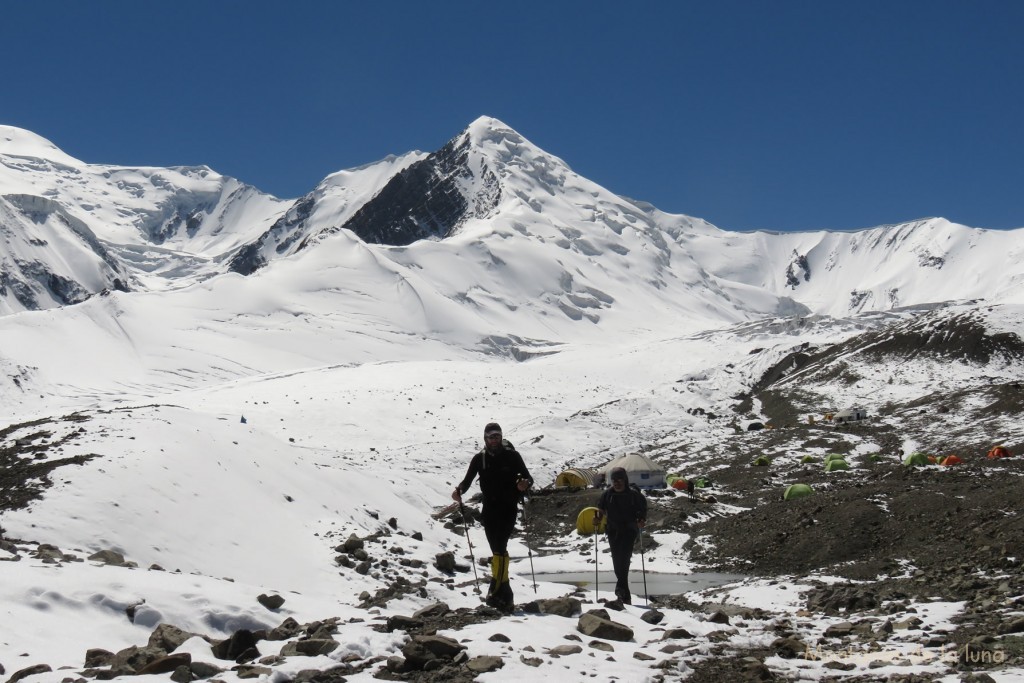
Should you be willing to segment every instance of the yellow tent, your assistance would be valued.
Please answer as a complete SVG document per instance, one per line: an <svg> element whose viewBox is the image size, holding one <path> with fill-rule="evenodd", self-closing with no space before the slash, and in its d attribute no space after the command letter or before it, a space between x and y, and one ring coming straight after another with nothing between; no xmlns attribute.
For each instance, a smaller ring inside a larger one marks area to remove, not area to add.
<svg viewBox="0 0 1024 683"><path fill-rule="evenodd" d="M594 516L598 509L595 507L585 507L579 514L577 518L577 531L581 534L590 535L595 533ZM605 529L607 518L602 518L601 523L595 532L603 533Z"/></svg>
<svg viewBox="0 0 1024 683"><path fill-rule="evenodd" d="M597 486L604 481L604 475L597 470L593 469L576 468L565 470L556 476L555 487L563 487L584 488Z"/></svg>

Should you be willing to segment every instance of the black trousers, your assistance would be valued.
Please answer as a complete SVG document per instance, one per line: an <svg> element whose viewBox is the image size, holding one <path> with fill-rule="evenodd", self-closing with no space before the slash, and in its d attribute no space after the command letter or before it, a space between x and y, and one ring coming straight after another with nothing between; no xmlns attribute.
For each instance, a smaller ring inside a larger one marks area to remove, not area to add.
<svg viewBox="0 0 1024 683"><path fill-rule="evenodd" d="M489 505L485 503L482 512L482 520L485 533L492 555L503 555L507 553L507 545L515 527L518 506L496 505Z"/></svg>
<svg viewBox="0 0 1024 683"><path fill-rule="evenodd" d="M633 548L639 531L636 526L615 526L609 525L606 530L611 553L614 572L617 580L616 589L628 589L628 578Z"/></svg>

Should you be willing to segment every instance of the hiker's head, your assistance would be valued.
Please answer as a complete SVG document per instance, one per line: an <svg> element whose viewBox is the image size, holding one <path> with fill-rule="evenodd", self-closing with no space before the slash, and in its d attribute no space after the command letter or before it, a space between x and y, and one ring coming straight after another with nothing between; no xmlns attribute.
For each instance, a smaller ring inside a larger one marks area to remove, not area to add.
<svg viewBox="0 0 1024 683"><path fill-rule="evenodd" d="M485 445L492 448L500 446L502 439L502 433L500 425L493 422L487 424L484 430Z"/></svg>
<svg viewBox="0 0 1024 683"><path fill-rule="evenodd" d="M614 467L610 473L610 479L613 487L617 490L623 490L628 484L628 476L626 470L621 467Z"/></svg>

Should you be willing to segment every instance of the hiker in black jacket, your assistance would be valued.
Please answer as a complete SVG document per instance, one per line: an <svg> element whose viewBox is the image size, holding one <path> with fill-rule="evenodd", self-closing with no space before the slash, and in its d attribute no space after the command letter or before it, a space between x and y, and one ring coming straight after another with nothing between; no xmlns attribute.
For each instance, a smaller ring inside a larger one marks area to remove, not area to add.
<svg viewBox="0 0 1024 683"><path fill-rule="evenodd" d="M629 486L627 471L623 468L617 467L611 470L610 475L612 486L604 491L598 503L598 509L595 513L595 528L598 528L602 518L606 517L606 531L611 552L614 571L617 579L615 594L624 604L631 604L631 597L628 585L628 575L634 544L646 521L647 513L647 499L638 489Z"/></svg>
<svg viewBox="0 0 1024 683"><path fill-rule="evenodd" d="M462 497L479 474L482 496L482 520L486 537L492 553L491 567L492 575L486 603L508 613L514 608L514 602L508 572L509 558L507 544L515 526L519 503L523 494L533 483L522 457L508 441L503 439L500 426L496 423L489 423L484 429L485 447L474 456L464 479L453 491L452 498L461 504Z"/></svg>

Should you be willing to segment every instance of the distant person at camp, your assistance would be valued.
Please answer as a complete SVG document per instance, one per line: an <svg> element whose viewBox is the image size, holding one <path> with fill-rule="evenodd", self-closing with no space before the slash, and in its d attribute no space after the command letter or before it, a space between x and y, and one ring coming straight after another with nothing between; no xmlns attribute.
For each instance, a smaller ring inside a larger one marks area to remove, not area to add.
<svg viewBox="0 0 1024 683"><path fill-rule="evenodd" d="M462 503L462 497L479 474L482 497L482 520L486 537L492 553L491 566L492 575L486 601L488 605L509 612L514 608L514 601L508 573L510 559L507 550L508 541L515 527L519 501L532 484L533 480L520 454L508 441L503 439L500 425L492 422L486 425L484 432L485 447L472 458L465 477L452 493L453 500Z"/></svg>
<svg viewBox="0 0 1024 683"><path fill-rule="evenodd" d="M606 518L606 531L611 552L616 581L615 595L625 604L631 604L631 596L628 583L628 576L634 544L646 522L647 512L647 498L635 487L630 486L626 469L616 466L610 473L611 487L605 490L598 503L598 509L595 513L595 527L599 528L602 518Z"/></svg>

